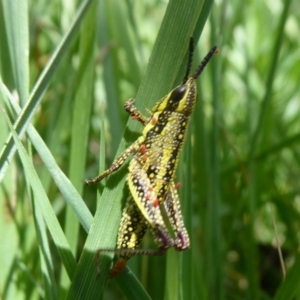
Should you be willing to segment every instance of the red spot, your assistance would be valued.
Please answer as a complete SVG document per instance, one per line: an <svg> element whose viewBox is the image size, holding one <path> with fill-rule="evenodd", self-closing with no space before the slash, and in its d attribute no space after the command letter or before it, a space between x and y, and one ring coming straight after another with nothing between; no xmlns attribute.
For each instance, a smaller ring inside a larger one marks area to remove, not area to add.
<svg viewBox="0 0 300 300"><path fill-rule="evenodd" d="M151 194L147 193L145 198L147 199L145 200L149 200L150 199L150 195Z"/></svg>
<svg viewBox="0 0 300 300"><path fill-rule="evenodd" d="M123 270L126 267L127 261L121 258L117 260L114 265L110 271L109 276L110 279L115 277L119 275Z"/></svg>
<svg viewBox="0 0 300 300"><path fill-rule="evenodd" d="M178 189L181 185L181 183L179 182L175 184L175 189Z"/></svg>
<svg viewBox="0 0 300 300"><path fill-rule="evenodd" d="M154 126L157 122L157 118L153 117L152 116L151 122Z"/></svg>
<svg viewBox="0 0 300 300"><path fill-rule="evenodd" d="M132 116L132 120L138 120L140 118L136 115L134 116Z"/></svg>
<svg viewBox="0 0 300 300"><path fill-rule="evenodd" d="M140 152L143 154L145 154L147 149L145 145L146 144L142 144L140 148Z"/></svg>
<svg viewBox="0 0 300 300"><path fill-rule="evenodd" d="M219 48L218 50L217 48L214 53L217 54L221 53L220 52Z"/></svg>
<svg viewBox="0 0 300 300"><path fill-rule="evenodd" d="M159 205L159 200L157 199L156 198L153 202L154 207L158 207Z"/></svg>
<svg viewBox="0 0 300 300"><path fill-rule="evenodd" d="M146 200L149 200L151 197L151 192L153 191L153 187L151 186L149 186L147 190L149 191L146 193Z"/></svg>

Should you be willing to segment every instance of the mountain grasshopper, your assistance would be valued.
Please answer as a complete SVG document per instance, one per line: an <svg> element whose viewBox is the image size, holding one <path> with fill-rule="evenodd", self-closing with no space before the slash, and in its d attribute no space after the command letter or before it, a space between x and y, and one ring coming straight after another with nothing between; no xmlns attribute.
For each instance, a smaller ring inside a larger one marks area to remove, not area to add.
<svg viewBox="0 0 300 300"><path fill-rule="evenodd" d="M181 84L155 104L150 112L151 116L147 118L140 113L134 105L133 99L128 100L124 106L125 110L136 120L144 125L142 135L117 158L108 169L94 179L86 180L87 185L98 182L121 167L130 155L134 154L129 165L129 170L127 181L131 194L124 209L118 233L117 248L108 250L118 254L118 258L110 272L110 277L115 277L123 270L129 258L136 254L163 255L168 248L173 247L179 252L190 247L189 237L183 221L177 187L174 182L175 172L188 124L189 117L193 111L196 101L197 95L196 80L202 72L208 62L216 51L216 47L212 48L193 74L189 77L193 54L193 40L191 38L188 64L186 73ZM156 250L147 250L139 249L142 239L148 228L152 231L155 241L160 247ZM160 206L163 204L176 238L171 237L162 216ZM100 252L107 250L101 248Z"/></svg>

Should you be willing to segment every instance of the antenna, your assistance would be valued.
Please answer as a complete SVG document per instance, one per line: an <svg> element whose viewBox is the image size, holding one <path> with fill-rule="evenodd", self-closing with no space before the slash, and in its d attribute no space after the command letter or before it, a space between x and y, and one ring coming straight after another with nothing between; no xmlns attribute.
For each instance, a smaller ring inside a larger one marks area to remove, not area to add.
<svg viewBox="0 0 300 300"><path fill-rule="evenodd" d="M190 72L192 64L193 57L194 45L194 41L193 37L190 38L189 49L189 55L187 68L185 76L184 76L182 84L185 84L188 79Z"/></svg>
<svg viewBox="0 0 300 300"><path fill-rule="evenodd" d="M218 53L217 47L215 45L208 53L197 68L193 75L191 76L195 79L197 79L202 72L205 67L213 55L213 54Z"/></svg>

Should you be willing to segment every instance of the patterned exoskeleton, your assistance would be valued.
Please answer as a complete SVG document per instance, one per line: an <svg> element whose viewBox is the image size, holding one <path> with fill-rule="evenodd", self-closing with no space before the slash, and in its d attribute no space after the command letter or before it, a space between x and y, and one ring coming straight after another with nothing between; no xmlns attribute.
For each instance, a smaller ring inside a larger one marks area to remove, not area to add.
<svg viewBox="0 0 300 300"><path fill-rule="evenodd" d="M129 166L127 181L131 195L128 199L124 209L118 233L116 253L118 254L118 258L110 272L110 278L118 275L126 265L127 260L135 254L142 254L159 255L164 253L168 248L173 247L180 252L190 247L189 237L183 221L178 194L174 182L175 173L179 156L187 129L189 117L193 111L197 97L196 80L210 59L216 51L216 47L213 47L198 67L193 75L189 77L192 60L193 48L193 42L191 38L189 59L186 74L181 84L160 100L153 108L149 118L144 117L136 108L133 103L133 99L128 100L125 104L125 110L135 119L141 122L144 126L142 135L117 158L108 169L96 178L86 181L87 184L99 182L105 177L119 169L131 154L134 154ZM154 251L138 249L148 227L152 232L159 249ZM163 204L176 238L171 237L162 216L160 206Z"/></svg>

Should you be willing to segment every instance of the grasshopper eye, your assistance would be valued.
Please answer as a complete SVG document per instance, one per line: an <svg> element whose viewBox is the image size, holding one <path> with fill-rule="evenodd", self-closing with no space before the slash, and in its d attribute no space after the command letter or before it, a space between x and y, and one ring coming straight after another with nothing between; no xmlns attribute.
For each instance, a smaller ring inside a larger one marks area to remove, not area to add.
<svg viewBox="0 0 300 300"><path fill-rule="evenodd" d="M182 85L178 87L173 90L171 95L170 98L172 101L173 102L179 102L183 97L186 91L186 86L184 85Z"/></svg>

